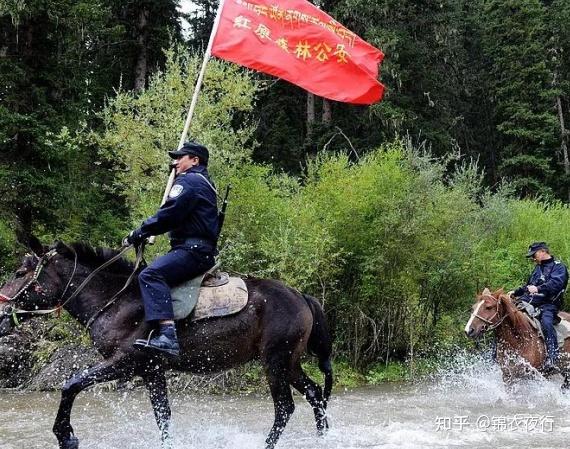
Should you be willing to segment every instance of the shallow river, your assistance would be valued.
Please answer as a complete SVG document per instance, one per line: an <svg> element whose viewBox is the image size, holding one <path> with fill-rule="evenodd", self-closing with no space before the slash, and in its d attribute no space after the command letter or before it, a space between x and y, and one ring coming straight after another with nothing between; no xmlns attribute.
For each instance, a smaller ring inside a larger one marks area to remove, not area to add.
<svg viewBox="0 0 570 449"><path fill-rule="evenodd" d="M296 410L277 448L329 449L352 448L471 448L566 448L570 446L570 395L560 393L558 380L528 383L517 386L514 392L506 392L497 369L479 362L457 369L420 384L390 384L351 391L335 391L329 407L331 430L321 439L315 435L312 411L302 397L295 396ZM263 396L199 396L177 393L171 395L173 414L175 448L216 449L226 448L261 449L273 417L273 407L270 398ZM71 420L82 449L102 449L159 448L160 444L151 409L144 391L123 392L85 392L78 397ZM0 449L41 449L57 447L51 428L59 397L59 393L19 393L3 391L0 395Z"/></svg>

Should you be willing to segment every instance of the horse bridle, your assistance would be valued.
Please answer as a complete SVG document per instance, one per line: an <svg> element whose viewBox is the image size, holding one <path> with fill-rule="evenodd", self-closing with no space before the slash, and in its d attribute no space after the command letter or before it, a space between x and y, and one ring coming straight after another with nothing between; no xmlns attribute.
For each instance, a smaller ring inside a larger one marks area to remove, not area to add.
<svg viewBox="0 0 570 449"><path fill-rule="evenodd" d="M15 300L25 292L30 287L35 283L38 283L38 279L41 273L44 268L48 263L57 253L56 249L52 249L39 258L39 260L35 268L32 276L28 282L20 288L18 292L14 296L10 297L0 293L0 302L11 302ZM33 255L37 258L35 254Z"/></svg>
<svg viewBox="0 0 570 449"><path fill-rule="evenodd" d="M38 281L40 274L52 258L58 254L57 249L51 249L39 258L39 260L29 281L19 289L17 293L11 297L5 295L0 293L0 303L13 302L30 288L33 284L37 284L39 288L39 292L43 294L44 290ZM60 304L55 308L47 310L37 310L29 311L15 308L11 306L4 308L3 313L4 316L10 315L14 316L14 320L17 324L16 314L37 314L39 315L52 313L60 310L69 300L65 301L65 303L61 304L61 299L63 299L68 290L71 285L77 269L77 253L71 248L74 254L74 267L71 275L60 297Z"/></svg>
<svg viewBox="0 0 570 449"><path fill-rule="evenodd" d="M493 330L497 328L505 320L507 315L505 314L498 322L494 323L493 322L492 320L498 315L499 315L499 307L501 300L500 298L497 298L497 302L496 309L495 313L491 318L487 319L481 316L474 312L472 316L479 319L485 323L485 324L490 325L484 330Z"/></svg>
<svg viewBox="0 0 570 449"><path fill-rule="evenodd" d="M73 299L82 291L95 275L122 257L133 245L129 245L124 247L112 258L101 265L88 275L82 283L77 288L73 294L63 302L62 301L71 285L77 269L77 254L75 250L70 247L74 254L74 269L60 297L59 303L55 308L43 310L24 310L13 307L6 307L3 311L4 316L12 316L16 324L18 323L17 314L22 314L43 315L61 311L62 308ZM14 296L8 297L0 293L0 303L5 302L11 302L16 299L36 282L42 291L44 290L39 283L38 279L43 269L54 256L58 254L57 249L52 249L40 257L32 277ZM143 247L141 247L136 261L134 270L124 287L118 293L113 296L114 299L127 288L139 266L142 259Z"/></svg>

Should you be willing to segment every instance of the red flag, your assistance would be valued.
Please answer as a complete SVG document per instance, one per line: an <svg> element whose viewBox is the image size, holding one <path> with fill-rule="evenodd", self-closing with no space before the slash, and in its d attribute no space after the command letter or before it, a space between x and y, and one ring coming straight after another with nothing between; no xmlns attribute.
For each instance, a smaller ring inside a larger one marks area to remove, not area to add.
<svg viewBox="0 0 570 449"><path fill-rule="evenodd" d="M384 56L382 52L360 38L312 4L304 0L226 0L222 10L220 24L213 41L212 54L216 56L250 68L282 78L315 94L332 100L360 104L370 104L380 101L384 92L384 87L378 80L378 67Z"/></svg>

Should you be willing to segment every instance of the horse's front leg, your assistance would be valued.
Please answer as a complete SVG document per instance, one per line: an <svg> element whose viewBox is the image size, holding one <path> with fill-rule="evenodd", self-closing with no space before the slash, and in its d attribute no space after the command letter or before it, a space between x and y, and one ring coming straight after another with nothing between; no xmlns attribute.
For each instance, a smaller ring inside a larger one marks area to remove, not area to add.
<svg viewBox="0 0 570 449"><path fill-rule="evenodd" d="M129 371L128 366L123 360L111 359L102 362L94 366L75 375L69 380L65 384L62 390L61 400L55 422L52 430L57 437L60 449L77 449L79 446L79 441L74 434L73 429L70 423L70 416L74 401L77 395L86 388L95 384L118 379L127 376Z"/></svg>
<svg viewBox="0 0 570 449"><path fill-rule="evenodd" d="M171 410L169 404L166 381L163 366L157 365L151 368L147 368L141 375L148 390L156 421L161 434L162 449L171 449L172 445L170 426Z"/></svg>

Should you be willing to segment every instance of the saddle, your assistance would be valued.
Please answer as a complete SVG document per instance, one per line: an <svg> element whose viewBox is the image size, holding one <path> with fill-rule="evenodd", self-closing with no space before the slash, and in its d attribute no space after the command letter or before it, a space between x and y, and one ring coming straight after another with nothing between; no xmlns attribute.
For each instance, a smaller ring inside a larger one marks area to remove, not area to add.
<svg viewBox="0 0 570 449"><path fill-rule="evenodd" d="M532 325L539 333L544 341L544 336L542 331L542 327L539 319L541 311L530 304L522 301L516 306L521 310ZM559 315L558 316L558 323L554 325L556 331L559 348L564 346L565 339L570 338L570 321Z"/></svg>
<svg viewBox="0 0 570 449"><path fill-rule="evenodd" d="M227 316L240 312L248 303L248 291L245 282L240 277L230 277L227 273L219 271L219 264L216 264L213 268L199 276L176 286L171 289L171 294L174 312L174 320L181 320L191 315L191 321L197 321L209 318Z"/></svg>

